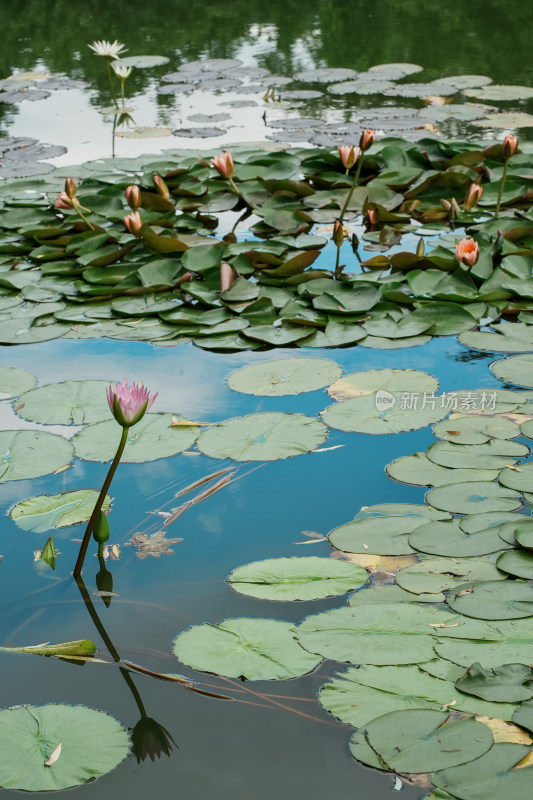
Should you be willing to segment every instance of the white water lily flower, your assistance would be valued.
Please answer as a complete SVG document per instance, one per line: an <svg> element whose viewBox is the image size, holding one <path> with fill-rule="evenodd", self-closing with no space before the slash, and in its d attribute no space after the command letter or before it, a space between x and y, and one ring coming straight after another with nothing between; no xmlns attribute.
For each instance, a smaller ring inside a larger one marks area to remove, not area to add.
<svg viewBox="0 0 533 800"><path fill-rule="evenodd" d="M105 40L100 40L88 45L96 54L110 58L118 58L119 54L126 51L125 45L116 40L112 42Z"/></svg>
<svg viewBox="0 0 533 800"><path fill-rule="evenodd" d="M111 65L113 69L117 76L122 80L126 80L132 72L133 66L124 66L116 63L112 63Z"/></svg>

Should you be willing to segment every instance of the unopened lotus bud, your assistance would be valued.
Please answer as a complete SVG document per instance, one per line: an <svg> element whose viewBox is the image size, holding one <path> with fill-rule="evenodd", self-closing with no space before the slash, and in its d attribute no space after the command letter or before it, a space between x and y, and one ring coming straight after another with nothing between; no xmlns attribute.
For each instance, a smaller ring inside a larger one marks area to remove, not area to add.
<svg viewBox="0 0 533 800"><path fill-rule="evenodd" d="M93 531L93 536L94 540L100 544L105 543L109 539L110 533L109 525L105 513L102 511L100 511L96 522Z"/></svg>
<svg viewBox="0 0 533 800"><path fill-rule="evenodd" d="M343 227L341 222L337 220L334 224L332 240L337 247L339 247L343 244L344 238L344 234Z"/></svg>
<svg viewBox="0 0 533 800"><path fill-rule="evenodd" d="M167 185L162 177L158 175L153 175L153 181L156 187L156 192L157 190L158 195L167 200L170 198L170 192Z"/></svg>
<svg viewBox="0 0 533 800"><path fill-rule="evenodd" d="M516 136L512 135L509 135L504 138L503 147L503 155L506 160L510 159L515 153L517 149L518 145L518 140Z"/></svg>
<svg viewBox="0 0 533 800"><path fill-rule="evenodd" d="M483 193L483 189L480 185L476 183L472 183L469 188L466 195L464 200L463 205L465 211L470 211L476 207Z"/></svg>
<svg viewBox="0 0 533 800"><path fill-rule="evenodd" d="M67 178L65 181L65 192L68 198L71 200L76 196L77 188L77 184L74 178Z"/></svg>
<svg viewBox="0 0 533 800"><path fill-rule="evenodd" d="M417 245L416 252L417 257L421 258L424 256L425 252L425 243L422 237L418 241Z"/></svg>
<svg viewBox="0 0 533 800"><path fill-rule="evenodd" d="M359 146L363 153L371 147L375 140L375 131L371 129L365 129L362 133L360 139Z"/></svg>
<svg viewBox="0 0 533 800"><path fill-rule="evenodd" d="M126 198L127 202L131 209L135 212L139 209L141 202L141 191L139 185L131 185L126 188L125 193Z"/></svg>

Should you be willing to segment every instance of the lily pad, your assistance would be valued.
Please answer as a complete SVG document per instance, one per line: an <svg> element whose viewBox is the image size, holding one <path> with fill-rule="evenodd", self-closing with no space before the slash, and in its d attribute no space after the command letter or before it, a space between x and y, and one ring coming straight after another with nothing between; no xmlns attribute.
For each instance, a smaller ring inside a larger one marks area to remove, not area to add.
<svg viewBox="0 0 533 800"><path fill-rule="evenodd" d="M0 766L0 785L5 789L15 789L27 791L56 791L77 786L105 774L116 767L127 756L129 749L129 736L117 720L103 712L82 706L73 706L62 704L41 706L24 705L0 710L0 744L2 755Z"/></svg>
<svg viewBox="0 0 533 800"><path fill-rule="evenodd" d="M23 418L31 421L48 424L80 424L96 422L112 418L106 394L106 388L110 385L104 381L65 381L67 382L49 384L32 390L20 396L17 402L17 414Z"/></svg>
<svg viewBox="0 0 533 800"><path fill-rule="evenodd" d="M15 505L10 512L11 517L21 529L38 533L42 533L54 528L64 527L88 521L94 508L99 492L95 490L84 489L64 492L55 496L47 495L34 496ZM103 512L109 510L112 498L107 494L102 508Z"/></svg>
<svg viewBox="0 0 533 800"><path fill-rule="evenodd" d="M439 656L463 667L467 667L477 661L486 669L492 669L506 663L521 663L529 666L533 661L533 621L530 617L510 620L499 620L491 626L494 633L494 640L458 639L451 637L439 638L435 646L435 651ZM511 581L504 581L503 584L509 584Z"/></svg>
<svg viewBox="0 0 533 800"><path fill-rule="evenodd" d="M195 442L198 432L197 428L170 427L174 417L170 414L146 414L143 419L128 431L128 437L122 460L123 462L141 463L172 456L187 449ZM92 425L77 433L72 439L76 455L83 460L107 462L114 457L120 438L120 428L113 419Z"/></svg>
<svg viewBox="0 0 533 800"><path fill-rule="evenodd" d="M503 469L509 463L514 464L518 458L528 457L529 448L521 443L513 441L491 439L483 444L456 444L451 441L440 441L433 444L428 448L427 453L428 458L435 463L448 468L489 469Z"/></svg>
<svg viewBox="0 0 533 800"><path fill-rule="evenodd" d="M491 670L485 670L479 663L474 663L460 679L456 681L456 688L465 693L477 696L490 701L515 703L531 699L533 695L533 670L528 666L521 664L506 664Z"/></svg>
<svg viewBox="0 0 533 800"><path fill-rule="evenodd" d="M395 433L420 429L444 418L447 414L447 409L442 407L437 401L422 403L416 409L416 394L381 391L374 394L357 397L342 401L330 406L320 414L328 426L343 431L365 433L376 435Z"/></svg>
<svg viewBox="0 0 533 800"><path fill-rule="evenodd" d="M367 571L358 565L323 557L294 557L290 558L275 558L244 565L235 569L227 578L233 589L241 594L258 598L281 601L292 600L310 600L342 594L359 587L365 583L368 577Z"/></svg>
<svg viewBox="0 0 533 800"><path fill-rule="evenodd" d="M469 97L484 101L502 101L525 100L530 99L533 95L533 88L528 86L512 85L491 84L480 88L475 88L465 89L464 94Z"/></svg>
<svg viewBox="0 0 533 800"><path fill-rule="evenodd" d="M231 419L212 427L200 435L197 444L199 451L214 458L229 458L239 461L270 461L302 454L312 451L327 439L327 428L316 419L300 414L272 413L261 413Z"/></svg>
<svg viewBox="0 0 533 800"><path fill-rule="evenodd" d="M533 388L533 379L530 377L533 369L533 355L525 354L523 355L518 355L495 361L490 366L492 373L501 380L519 386L524 387Z"/></svg>
<svg viewBox="0 0 533 800"><path fill-rule="evenodd" d="M463 483L471 481L493 481L498 475L498 470L472 469L456 468L452 469L438 465L429 460L425 453L418 452L408 456L400 457L386 466L386 473L393 479L408 484L433 487L456 483Z"/></svg>
<svg viewBox="0 0 533 800"><path fill-rule="evenodd" d="M292 622L268 619L234 618L225 620L217 625L206 623L194 626L179 634L174 641L173 651L182 662L196 669L236 678L244 677L250 680L279 680L297 677L313 670L322 659L304 650L294 638Z"/></svg>
<svg viewBox="0 0 533 800"><path fill-rule="evenodd" d="M462 75L447 76L434 80L433 84L437 86L441 84L454 87L461 90L466 89L482 87L492 83L492 79L490 77L483 75L474 75Z"/></svg>
<svg viewBox="0 0 533 800"><path fill-rule="evenodd" d="M492 562L467 558L430 558L403 568L396 575L396 583L406 590L415 594L428 593L440 593L451 589L467 580L504 580L505 577Z"/></svg>
<svg viewBox="0 0 533 800"><path fill-rule="evenodd" d="M334 362L325 359L311 358L291 358L262 362L244 367L231 373L227 379L228 386L235 391L254 395L283 396L318 390L338 379L342 371L340 366Z"/></svg>
<svg viewBox="0 0 533 800"><path fill-rule="evenodd" d="M441 422L434 426L433 432L439 439L463 445L474 445L483 444L492 438L499 439L513 439L520 436L520 428L514 421L501 417L489 417L470 415L453 415L446 421Z"/></svg>
<svg viewBox="0 0 533 800"><path fill-rule="evenodd" d="M529 580L533 580L533 552L522 550L512 550L502 554L498 557L497 564L498 568L513 576Z"/></svg>
<svg viewBox="0 0 533 800"><path fill-rule="evenodd" d="M60 436L47 432L23 430L0 431L0 481L29 479L49 474L70 462L73 454L73 448L71 443Z"/></svg>
<svg viewBox="0 0 533 800"><path fill-rule="evenodd" d="M426 496L427 502L435 508L459 514L476 514L482 512L515 511L523 504L520 495L514 491L501 486L495 482L474 481L461 485L455 484L437 487L429 491Z"/></svg>
<svg viewBox="0 0 533 800"><path fill-rule="evenodd" d="M337 380L327 389L328 394L336 400L341 400L373 394L380 390L390 392L410 392L430 395L436 392L439 386L437 379L427 373L410 369L378 369L352 373Z"/></svg>
<svg viewBox="0 0 533 800"><path fill-rule="evenodd" d="M34 375L28 371L11 367L0 367L0 400L6 400L11 399L33 388L36 383L36 379Z"/></svg>
<svg viewBox="0 0 533 800"><path fill-rule="evenodd" d="M139 55L137 56L132 56L116 59L113 63L117 66L140 68L149 68L166 64L170 61L167 57L156 55Z"/></svg>
<svg viewBox="0 0 533 800"><path fill-rule="evenodd" d="M512 619L533 616L533 587L529 584L516 581L472 581L456 587L449 595L447 602L453 609L459 613L479 619L492 619L497 620Z"/></svg>
<svg viewBox="0 0 533 800"><path fill-rule="evenodd" d="M434 555L459 558L475 557L501 551L507 547L498 534L498 528L490 528L473 533L466 533L460 526L458 518L445 522L434 522L420 526L409 535L408 542L413 550ZM451 492L453 488L458 494L461 484L454 484L445 488Z"/></svg>
<svg viewBox="0 0 533 800"><path fill-rule="evenodd" d="M520 492L533 492L533 463L526 463L514 468L508 467L503 468L499 473L498 480L502 485Z"/></svg>

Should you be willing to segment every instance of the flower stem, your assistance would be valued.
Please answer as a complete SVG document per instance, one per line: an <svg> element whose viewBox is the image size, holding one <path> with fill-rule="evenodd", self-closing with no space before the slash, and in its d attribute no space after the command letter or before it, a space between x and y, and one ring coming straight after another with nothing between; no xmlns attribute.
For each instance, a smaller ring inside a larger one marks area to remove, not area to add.
<svg viewBox="0 0 533 800"><path fill-rule="evenodd" d="M125 105L125 80L121 80L120 85L121 83L121 94L122 106L124 109Z"/></svg>
<svg viewBox="0 0 533 800"><path fill-rule="evenodd" d="M81 210L82 207L79 204L75 206L75 209L77 213L82 220L91 230L95 230L95 226L87 219ZM84 209L85 211L89 211L89 209Z"/></svg>
<svg viewBox="0 0 533 800"><path fill-rule="evenodd" d="M111 70L110 63L110 58L106 56L106 63L108 79L111 94L114 104L117 109L119 108L116 96L113 85Z"/></svg>
<svg viewBox="0 0 533 800"><path fill-rule="evenodd" d="M127 442L128 432L128 428L124 427L122 431L121 439L113 461L106 477L99 495L85 531L76 563L73 574L75 578L79 577L81 574L85 557L92 532L101 510L108 490L123 453L125 447Z"/></svg>
<svg viewBox="0 0 533 800"><path fill-rule="evenodd" d="M504 163L504 168L499 190L498 195L495 213L495 218L498 219L499 217L500 207L504 189L504 187L507 175L508 167L508 160L506 159Z"/></svg>
<svg viewBox="0 0 533 800"><path fill-rule="evenodd" d="M338 221L342 223L344 215L346 212L354 191L358 184L360 174L362 166L363 160L363 155L361 154L358 160L357 167L352 185L348 193L340 214Z"/></svg>
<svg viewBox="0 0 533 800"><path fill-rule="evenodd" d="M340 251L341 247L337 244L337 251L335 267L334 275L337 280L339 279L343 268L339 268L340 255Z"/></svg>

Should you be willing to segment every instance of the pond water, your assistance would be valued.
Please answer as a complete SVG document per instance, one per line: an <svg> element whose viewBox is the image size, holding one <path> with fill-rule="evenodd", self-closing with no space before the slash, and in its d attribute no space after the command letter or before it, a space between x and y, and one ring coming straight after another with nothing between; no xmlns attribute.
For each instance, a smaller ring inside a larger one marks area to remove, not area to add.
<svg viewBox="0 0 533 800"><path fill-rule="evenodd" d="M101 486L106 465L75 459L68 469L40 478L0 483L0 505L3 515L0 637L3 647L91 639L104 663L71 664L55 659L1 653L0 705L67 703L103 709L131 729L139 721L141 707L170 733L176 745L170 757L137 763L132 757L97 781L78 788L81 797L112 797L121 791L134 800L150 793L199 800L210 793L220 800L302 796L310 800L389 797L394 784L392 777L359 765L346 745L353 728L338 721L315 700L318 688L345 664L324 660L311 674L287 681L239 681L199 672L180 664L172 653L173 638L189 626L240 616L275 618L299 623L305 616L345 605L346 596L292 603L255 599L236 593L224 579L239 565L268 558L332 554L328 541L306 537L305 532L326 533L350 520L365 506L382 503L423 503L426 489L390 480L383 468L395 459L425 449L435 440L430 427L388 437L331 430L320 450L269 463L237 463L235 482L190 508L165 529L171 552L145 556L130 543L134 533L152 534L161 529L162 515L184 502L176 495L191 483L235 463L193 452L142 464L121 463L112 486L111 541L120 545L120 560L106 562L116 596L98 597L96 575L100 568L91 548L84 568L85 597L71 576L82 526L53 530L58 556L54 572L32 556L49 535L22 531L8 515L13 505L31 496ZM209 152L239 141L267 141L273 129L264 120L302 115L333 123L357 119L357 110L404 102L378 95L264 101L264 92L305 70L327 67L358 70L393 61L421 64L425 81L461 73L489 75L495 83L533 85L533 71L525 31L532 27L533 9L516 0L460 3L454 8L412 1L309 3L293 0L263 4L254 0L192 4L176 0L146 4L89 2L79 14L64 0L4 2L5 45L0 56L0 78L21 72L47 71L88 85L50 88L50 98L0 105L0 126L5 136L26 137L68 148L65 154L40 161L62 167L111 156L113 116L99 113L110 101L102 60L93 56L86 45L96 39L119 39L134 54L157 54L170 59L167 65L135 70L125 85L135 125L174 129L219 122L190 117L226 113L228 102L249 99L256 105L232 107L222 135L206 140ZM323 390L275 398L242 394L229 389L225 378L238 367L295 355L289 347L264 352L214 353L186 344L159 347L143 342L57 340L0 349L0 365L30 370L41 384L70 380L140 380L159 395L154 409L205 423L261 412L303 413L315 418L332 400ZM424 346L397 350L372 350L360 347L316 350L311 355L334 360L347 373L380 368L424 370L439 379L440 392L502 386L487 369L494 355L470 351L451 336L434 338ZM246 67L266 69L252 95L197 89L188 96L157 94L164 74L198 58L240 59ZM204 149L198 137L172 135L157 139L119 138L113 147L121 158L182 147ZM113 654L153 672L182 674L206 692L230 696L232 700L203 695L144 674L123 672L113 661ZM6 400L0 403L1 428L50 429L21 420ZM494 130L455 128L453 119L443 131L481 139L494 138ZM531 112L531 99L499 104L498 109ZM402 785L402 798L418 798L423 789ZM69 436L79 428L54 427L50 430ZM408 101L418 111L421 101Z"/></svg>

